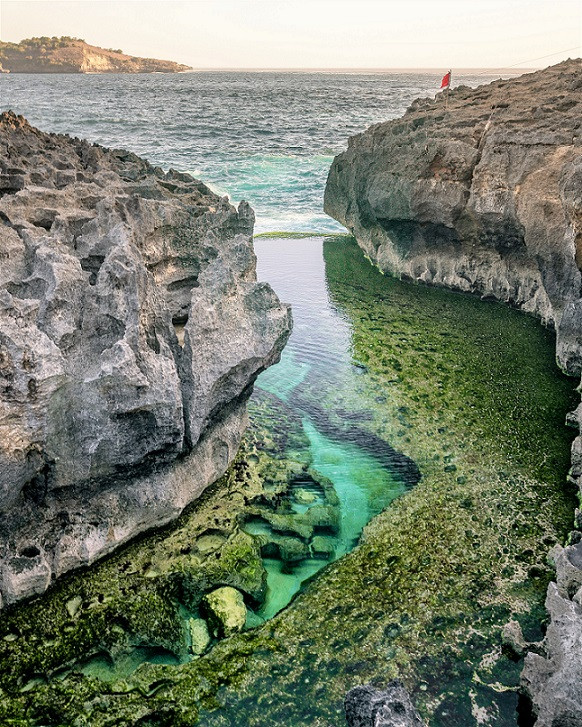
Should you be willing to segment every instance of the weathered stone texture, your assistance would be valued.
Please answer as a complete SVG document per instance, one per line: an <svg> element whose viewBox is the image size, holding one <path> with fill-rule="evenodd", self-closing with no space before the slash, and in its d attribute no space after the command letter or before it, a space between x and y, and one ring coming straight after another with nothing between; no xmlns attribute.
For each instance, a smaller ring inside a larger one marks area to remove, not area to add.
<svg viewBox="0 0 582 727"><path fill-rule="evenodd" d="M402 118L374 126L349 140L348 150L336 157L330 171L325 194L325 210L352 231L362 248L381 269L403 277L482 295L517 305L557 327L559 363L572 374L582 372L580 308L582 249L582 62L575 60L509 81L500 81L473 89L460 87L451 91L447 109L442 94L435 100L417 99Z"/></svg>
<svg viewBox="0 0 582 727"><path fill-rule="evenodd" d="M401 681L395 680L388 684L385 690L379 690L370 685L355 687L348 692L345 699L345 715L349 727L423 727L424 724L411 702L410 698Z"/></svg>
<svg viewBox="0 0 582 727"><path fill-rule="evenodd" d="M77 139L41 133L20 117L7 112L0 117L0 587L5 604L44 590L55 576L100 557L143 530L168 522L224 471L236 453L246 417L245 405L257 375L277 360L291 329L290 313L266 284L257 283L252 242L254 214L244 201L237 210L189 175L171 171L166 174L131 153L106 149Z"/></svg>

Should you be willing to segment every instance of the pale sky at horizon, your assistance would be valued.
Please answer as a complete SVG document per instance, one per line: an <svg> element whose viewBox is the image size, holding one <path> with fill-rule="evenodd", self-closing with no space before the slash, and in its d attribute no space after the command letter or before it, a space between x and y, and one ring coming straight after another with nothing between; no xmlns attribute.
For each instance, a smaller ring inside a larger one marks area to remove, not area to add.
<svg viewBox="0 0 582 727"><path fill-rule="evenodd" d="M120 48L128 54L173 60L200 68L459 68L544 67L569 57L582 57L582 0L301 0L0 0L0 40L15 42L31 36L73 35L97 46Z"/></svg>

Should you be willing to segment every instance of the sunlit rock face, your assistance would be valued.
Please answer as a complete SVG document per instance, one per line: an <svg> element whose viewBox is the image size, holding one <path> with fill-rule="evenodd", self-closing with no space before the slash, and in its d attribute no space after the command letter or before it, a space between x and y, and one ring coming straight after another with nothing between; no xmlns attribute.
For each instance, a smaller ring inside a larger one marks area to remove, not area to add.
<svg viewBox="0 0 582 727"><path fill-rule="evenodd" d="M348 150L336 157L330 171L325 194L325 210L353 232L360 246L380 269L410 279L478 294L517 305L557 329L557 361L568 374L579 375L582 371L582 66L579 58L509 81L500 81L472 90L463 86L437 98L416 100L401 119L373 126L364 133L350 139ZM571 545L555 555L558 583L550 585L546 604L551 620L545 640L528 655L522 681L540 725L579 724L582 701L580 666L582 559L579 554L582 526L582 516L578 510ZM571 478L582 489L582 439L579 435L573 443ZM582 408L568 418L580 430Z"/></svg>
<svg viewBox="0 0 582 727"><path fill-rule="evenodd" d="M353 232L362 248L381 269L408 278L479 294L514 304L538 315L557 329L559 363L572 374L582 372L581 331L582 189L582 62L576 59L511 81L499 81L473 89L462 87L452 90L447 104L444 95L415 101L402 118L373 126L364 133L350 139L348 150L336 157L330 171L325 196L325 210Z"/></svg>
<svg viewBox="0 0 582 727"><path fill-rule="evenodd" d="M277 360L291 330L290 313L267 284L257 283L252 238L254 214L245 202L236 209L189 175L162 171L131 153L104 149L84 141L39 132L21 118L7 112L0 117L0 459L0 543L1 591L4 605L45 590L53 578L81 564L90 563L143 530L168 522L223 473L236 453L245 424L246 402L257 374Z"/></svg>

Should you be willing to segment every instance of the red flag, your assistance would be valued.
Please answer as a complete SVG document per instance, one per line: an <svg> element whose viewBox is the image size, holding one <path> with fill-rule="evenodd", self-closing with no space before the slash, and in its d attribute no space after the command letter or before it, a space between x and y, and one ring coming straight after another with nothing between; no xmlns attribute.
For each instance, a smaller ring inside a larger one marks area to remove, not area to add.
<svg viewBox="0 0 582 727"><path fill-rule="evenodd" d="M449 71L442 79L441 85L441 89L450 87L451 77L451 71Z"/></svg>

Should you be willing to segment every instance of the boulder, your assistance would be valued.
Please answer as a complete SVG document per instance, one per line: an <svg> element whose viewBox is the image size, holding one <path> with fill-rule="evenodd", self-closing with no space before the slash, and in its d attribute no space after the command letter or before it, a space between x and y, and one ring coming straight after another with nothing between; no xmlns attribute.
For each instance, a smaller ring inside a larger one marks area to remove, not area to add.
<svg viewBox="0 0 582 727"><path fill-rule="evenodd" d="M412 704L409 696L402 683L397 679L388 684L385 690L379 690L370 685L360 686L353 688L347 693L344 704L346 719L349 727L423 727L423 723L418 713Z"/></svg>
<svg viewBox="0 0 582 727"><path fill-rule="evenodd" d="M206 595L203 600L203 607L207 615L213 634L218 637L224 637L242 630L246 622L247 610L241 593L232 587L226 586L217 589Z"/></svg>
<svg viewBox="0 0 582 727"><path fill-rule="evenodd" d="M206 621L200 618L190 618L188 622L190 637L190 641L191 645L190 649L193 654L198 655L202 655L206 650L210 644L211 638Z"/></svg>
<svg viewBox="0 0 582 727"><path fill-rule="evenodd" d="M581 332L582 322L581 278L582 204L582 97L579 91L580 59L570 60L538 72L472 89L464 86L451 90L446 107L443 94L414 102L402 118L377 124L349 140L348 149L333 160L325 192L325 211L352 231L363 250L381 269L398 276L468 292L508 302L536 314L557 329L557 357L565 370L576 375L582 372Z"/></svg>

